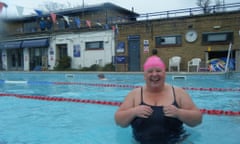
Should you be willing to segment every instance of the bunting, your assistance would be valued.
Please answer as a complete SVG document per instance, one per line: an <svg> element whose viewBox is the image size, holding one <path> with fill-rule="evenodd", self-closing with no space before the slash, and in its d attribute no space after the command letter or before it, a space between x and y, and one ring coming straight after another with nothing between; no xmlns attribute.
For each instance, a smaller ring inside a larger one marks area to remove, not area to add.
<svg viewBox="0 0 240 144"><path fill-rule="evenodd" d="M77 27L78 28L82 27L81 26L81 22L79 18L77 17L75 17L74 20Z"/></svg>
<svg viewBox="0 0 240 144"><path fill-rule="evenodd" d="M16 6L17 11L18 15L18 16L22 16L23 15L24 7L20 6Z"/></svg>
<svg viewBox="0 0 240 144"><path fill-rule="evenodd" d="M103 27L103 25L98 21L100 20L97 20L96 25L101 26L99 27Z"/></svg>
<svg viewBox="0 0 240 144"><path fill-rule="evenodd" d="M99 22L96 23L96 24L101 27L102 27L102 24Z"/></svg>
<svg viewBox="0 0 240 144"><path fill-rule="evenodd" d="M70 21L68 16L63 16L64 21L64 25L66 29L70 27Z"/></svg>
<svg viewBox="0 0 240 144"><path fill-rule="evenodd" d="M118 25L116 25L118 24L114 25L113 24L112 29L115 34L119 34Z"/></svg>
<svg viewBox="0 0 240 144"><path fill-rule="evenodd" d="M118 34L119 34L119 31L117 23L115 26L115 33Z"/></svg>
<svg viewBox="0 0 240 144"><path fill-rule="evenodd" d="M68 25L70 25L69 18L68 16L63 16L64 19Z"/></svg>
<svg viewBox="0 0 240 144"><path fill-rule="evenodd" d="M51 13L50 15L53 22L54 23L56 23L56 14L55 13Z"/></svg>
<svg viewBox="0 0 240 144"><path fill-rule="evenodd" d="M39 22L39 24L41 31L45 31L46 26L46 22L45 22L44 18L41 18Z"/></svg>
<svg viewBox="0 0 240 144"><path fill-rule="evenodd" d="M86 20L86 24L90 29L91 27L91 21L90 20Z"/></svg>
<svg viewBox="0 0 240 144"><path fill-rule="evenodd" d="M105 24L104 27L106 30L109 30L109 25L107 24Z"/></svg>
<svg viewBox="0 0 240 144"><path fill-rule="evenodd" d="M111 26L115 34L118 34L119 32L117 23L116 25L112 25L102 23L98 20L93 22L95 23L94 24L101 27L106 30L112 29L111 28ZM42 10L34 9L34 10L37 15L41 20L39 21L40 27L43 31L45 29L47 24L45 20L41 19L44 18L46 16L44 12ZM70 17L68 16L60 15L63 17L65 25L66 28L70 27ZM55 13L52 13L48 14L49 19L51 17L52 24L57 22L57 15L59 15ZM16 6L16 8L18 16L22 16L24 11L24 7L20 6ZM81 27L81 21L79 17L75 17L74 20L76 27L79 28ZM3 8L6 7L8 7L8 5L3 2L0 2L0 13L1 13ZM90 28L92 27L92 21L90 20L84 20L86 24L87 27Z"/></svg>
<svg viewBox="0 0 240 144"><path fill-rule="evenodd" d="M0 2L0 14L2 11L3 7L7 8L8 6L6 3Z"/></svg>
<svg viewBox="0 0 240 144"><path fill-rule="evenodd" d="M114 33L116 29L114 25L112 26L112 30Z"/></svg>
<svg viewBox="0 0 240 144"><path fill-rule="evenodd" d="M36 12L39 17L43 16L43 12L39 10L35 10L37 9L33 10Z"/></svg>
<svg viewBox="0 0 240 144"><path fill-rule="evenodd" d="M3 2L0 2L0 6L1 5L6 8L9 6L5 3Z"/></svg>

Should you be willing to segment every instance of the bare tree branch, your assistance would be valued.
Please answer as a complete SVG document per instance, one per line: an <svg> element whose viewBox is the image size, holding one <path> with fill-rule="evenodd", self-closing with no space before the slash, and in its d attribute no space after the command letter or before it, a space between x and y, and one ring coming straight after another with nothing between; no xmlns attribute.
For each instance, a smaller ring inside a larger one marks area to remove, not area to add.
<svg viewBox="0 0 240 144"><path fill-rule="evenodd" d="M208 13L212 10L209 8L210 3L211 5L211 0L197 0L196 4L203 9L204 14Z"/></svg>

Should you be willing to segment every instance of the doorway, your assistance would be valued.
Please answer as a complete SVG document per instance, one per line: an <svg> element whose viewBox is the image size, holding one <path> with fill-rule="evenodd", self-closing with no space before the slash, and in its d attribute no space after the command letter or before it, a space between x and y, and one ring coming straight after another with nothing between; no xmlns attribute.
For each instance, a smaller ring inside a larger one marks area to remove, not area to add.
<svg viewBox="0 0 240 144"><path fill-rule="evenodd" d="M7 54L8 60L7 59L8 65L7 63L8 67L8 70L14 70L18 71L19 70L23 70L23 50L18 48L19 49L15 49L7 50Z"/></svg>
<svg viewBox="0 0 240 144"><path fill-rule="evenodd" d="M138 35L131 35L133 36L128 36L128 71L141 71L140 64L140 36Z"/></svg>

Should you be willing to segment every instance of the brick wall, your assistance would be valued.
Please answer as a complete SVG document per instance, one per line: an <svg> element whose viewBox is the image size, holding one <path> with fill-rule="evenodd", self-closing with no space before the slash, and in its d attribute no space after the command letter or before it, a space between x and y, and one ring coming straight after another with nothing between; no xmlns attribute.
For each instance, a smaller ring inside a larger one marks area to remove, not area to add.
<svg viewBox="0 0 240 144"><path fill-rule="evenodd" d="M240 12L232 12L228 13L194 16L173 18L143 21L138 22L119 25L119 33L117 37L117 41L124 41L126 44L126 50L124 54L120 54L128 56L127 49L128 49L127 44L127 37L130 35L140 35L141 46L140 50L141 54L141 65L143 64L146 58L150 54L145 54L143 51L143 40L145 39L149 40L150 53L153 48L156 48L155 41L155 36L182 35L182 42L181 46L172 46L158 48L158 54L165 62L168 68L168 62L169 58L173 56L178 55L182 57L181 71L187 71L187 63L191 58L196 57L201 58L205 63L207 60L205 56L207 50L215 51L228 50L229 45L227 44L221 45L223 44L213 45L202 45L202 33L215 32L223 32L230 31L234 32L234 37L233 50L240 49L240 38L239 34L240 26L239 28L240 22ZM196 41L192 43L186 42L185 38L185 34L189 29L193 29L197 31L198 37ZM127 65L119 65L118 68L120 70L125 70ZM221 27L215 30L214 26L219 26ZM124 66L125 68L120 68Z"/></svg>

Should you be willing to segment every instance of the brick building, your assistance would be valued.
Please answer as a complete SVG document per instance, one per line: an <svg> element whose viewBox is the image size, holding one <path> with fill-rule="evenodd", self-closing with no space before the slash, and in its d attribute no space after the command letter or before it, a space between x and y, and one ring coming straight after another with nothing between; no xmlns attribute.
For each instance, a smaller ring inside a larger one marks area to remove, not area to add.
<svg viewBox="0 0 240 144"><path fill-rule="evenodd" d="M130 71L135 69L139 70L140 68L142 71L142 65L146 58L151 54L151 50L155 48L158 50L158 54L165 62L168 66L168 60L173 56L178 56L182 57L181 66L181 71L187 71L187 62L193 58L197 57L202 59L201 66L203 67L207 67L207 63L209 59L227 57L230 43L232 43L231 52L231 57L235 59L236 65L236 70L240 71L239 70L240 60L239 54L240 42L239 26L240 22L239 11L233 12L227 12L211 14L192 15L170 18L151 20L139 21L132 23L119 26L119 30L118 41L124 42L126 46L126 50L124 53L120 53L117 55L124 55L128 57L128 60L130 59L130 63L119 65L118 70L123 71ZM189 31L196 31L196 39L191 41L191 40L188 41L186 36ZM131 67L131 61L135 61L129 57L133 57L137 58L140 57L139 62L140 66L138 68L134 68L136 61ZM135 52L129 48L135 49L132 47L139 47ZM144 46L144 41L147 41L147 46ZM133 37L131 41L131 36Z"/></svg>

